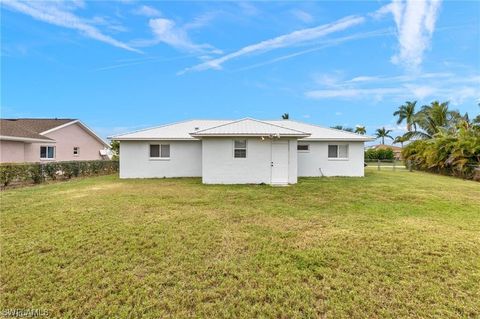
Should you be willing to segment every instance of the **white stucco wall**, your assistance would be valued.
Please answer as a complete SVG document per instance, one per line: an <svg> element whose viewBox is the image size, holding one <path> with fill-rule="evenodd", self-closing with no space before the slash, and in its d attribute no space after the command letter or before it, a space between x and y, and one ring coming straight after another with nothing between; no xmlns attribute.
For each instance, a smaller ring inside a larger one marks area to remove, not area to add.
<svg viewBox="0 0 480 319"><path fill-rule="evenodd" d="M271 181L271 165L272 155L271 140L267 138L263 140L259 137L247 138L247 158L233 158L234 138L203 138L202 143L203 150L202 153L202 177L203 183L210 184L221 184L264 183L269 184ZM289 174L288 183L297 183L296 150L296 141L293 139L289 139Z"/></svg>
<svg viewBox="0 0 480 319"><path fill-rule="evenodd" d="M201 141L120 141L120 178L151 178L174 177L199 177L202 173L202 146ZM162 159L149 159L149 144L170 144L170 159L166 160Z"/></svg>
<svg viewBox="0 0 480 319"><path fill-rule="evenodd" d="M311 149L307 152L298 152L298 176L321 176L320 167L324 176L364 176L364 142L315 142L299 141L300 144L309 144ZM348 160L338 159L328 159L328 144L349 144L349 155Z"/></svg>

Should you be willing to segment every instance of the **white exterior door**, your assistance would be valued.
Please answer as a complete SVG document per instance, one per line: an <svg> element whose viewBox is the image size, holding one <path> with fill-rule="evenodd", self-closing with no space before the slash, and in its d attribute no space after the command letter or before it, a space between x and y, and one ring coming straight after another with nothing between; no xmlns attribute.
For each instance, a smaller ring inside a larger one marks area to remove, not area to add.
<svg viewBox="0 0 480 319"><path fill-rule="evenodd" d="M272 150L271 173L271 184L288 184L288 179L289 157L289 146L288 141L272 141Z"/></svg>

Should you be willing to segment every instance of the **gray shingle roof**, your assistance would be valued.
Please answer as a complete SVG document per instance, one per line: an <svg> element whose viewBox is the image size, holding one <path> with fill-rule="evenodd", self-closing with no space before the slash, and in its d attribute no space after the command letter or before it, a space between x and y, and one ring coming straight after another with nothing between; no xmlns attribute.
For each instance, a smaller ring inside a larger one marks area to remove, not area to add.
<svg viewBox="0 0 480 319"><path fill-rule="evenodd" d="M18 119L0 119L0 136L19 137L44 140L49 141L53 140L49 138L40 134L45 131L49 130L67 123L74 121L74 119L46 119L24 118Z"/></svg>

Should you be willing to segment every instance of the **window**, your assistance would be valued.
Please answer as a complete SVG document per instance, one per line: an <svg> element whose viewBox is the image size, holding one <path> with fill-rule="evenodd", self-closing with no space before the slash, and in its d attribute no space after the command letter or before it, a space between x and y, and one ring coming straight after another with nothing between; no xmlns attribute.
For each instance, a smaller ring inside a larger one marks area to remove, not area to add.
<svg viewBox="0 0 480 319"><path fill-rule="evenodd" d="M73 155L75 156L79 156L79 153L80 149L77 145L76 147L73 147Z"/></svg>
<svg viewBox="0 0 480 319"><path fill-rule="evenodd" d="M308 152L309 150L309 144L297 144L297 151L304 152Z"/></svg>
<svg viewBox="0 0 480 319"><path fill-rule="evenodd" d="M40 159L54 159L55 157L55 147L53 146L41 146L40 149Z"/></svg>
<svg viewBox="0 0 480 319"><path fill-rule="evenodd" d="M328 158L332 158L347 159L348 157L348 145L328 145Z"/></svg>
<svg viewBox="0 0 480 319"><path fill-rule="evenodd" d="M235 140L234 143L234 158L246 158L247 156L247 141L245 140Z"/></svg>
<svg viewBox="0 0 480 319"><path fill-rule="evenodd" d="M169 159L170 157L170 145L168 144L151 144L150 147L150 158L165 159Z"/></svg>

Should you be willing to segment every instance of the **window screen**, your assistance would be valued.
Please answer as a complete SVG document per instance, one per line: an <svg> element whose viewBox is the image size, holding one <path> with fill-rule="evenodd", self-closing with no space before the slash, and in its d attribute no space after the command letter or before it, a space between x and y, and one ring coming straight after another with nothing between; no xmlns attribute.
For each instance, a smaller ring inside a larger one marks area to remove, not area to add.
<svg viewBox="0 0 480 319"><path fill-rule="evenodd" d="M329 145L328 148L328 157L331 158L337 158L338 156L338 145Z"/></svg>
<svg viewBox="0 0 480 319"><path fill-rule="evenodd" d="M161 154L160 154L162 158L169 158L170 156L170 145L168 144L162 144L161 147Z"/></svg>
<svg viewBox="0 0 480 319"><path fill-rule="evenodd" d="M246 158L246 153L247 141L245 140L235 140L234 143L234 158Z"/></svg>
<svg viewBox="0 0 480 319"><path fill-rule="evenodd" d="M55 155L55 147L53 146L41 146L40 149L40 158L43 159L54 159Z"/></svg>
<svg viewBox="0 0 480 319"><path fill-rule="evenodd" d="M328 145L328 158L340 158L344 159L348 158L348 145Z"/></svg>
<svg viewBox="0 0 480 319"><path fill-rule="evenodd" d="M300 151L308 151L309 149L309 144L298 144L297 146L297 150Z"/></svg>
<svg viewBox="0 0 480 319"><path fill-rule="evenodd" d="M341 158L348 158L348 145L339 145L338 148L338 157Z"/></svg>
<svg viewBox="0 0 480 319"><path fill-rule="evenodd" d="M150 157L152 158L156 158L160 157L160 145L150 145Z"/></svg>

